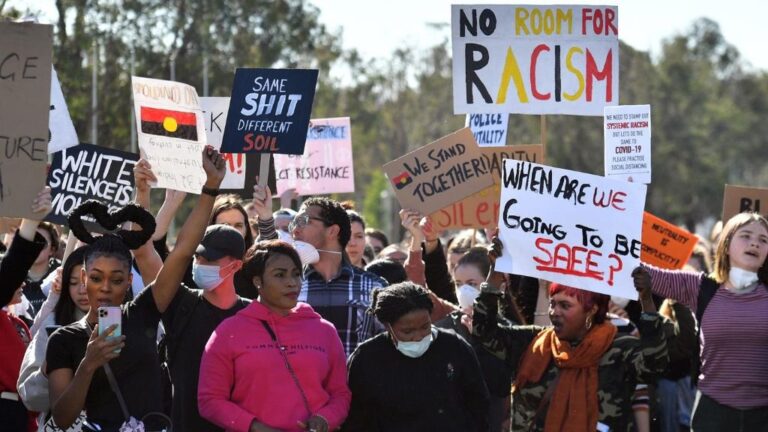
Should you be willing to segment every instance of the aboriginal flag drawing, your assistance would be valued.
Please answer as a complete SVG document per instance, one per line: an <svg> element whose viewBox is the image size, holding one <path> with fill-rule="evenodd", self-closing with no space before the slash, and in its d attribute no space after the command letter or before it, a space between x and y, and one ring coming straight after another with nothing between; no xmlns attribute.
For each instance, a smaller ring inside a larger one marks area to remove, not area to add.
<svg viewBox="0 0 768 432"><path fill-rule="evenodd" d="M198 139L197 132L196 113L146 107L141 107L140 113L141 125L141 131L147 134L177 138L195 141Z"/></svg>

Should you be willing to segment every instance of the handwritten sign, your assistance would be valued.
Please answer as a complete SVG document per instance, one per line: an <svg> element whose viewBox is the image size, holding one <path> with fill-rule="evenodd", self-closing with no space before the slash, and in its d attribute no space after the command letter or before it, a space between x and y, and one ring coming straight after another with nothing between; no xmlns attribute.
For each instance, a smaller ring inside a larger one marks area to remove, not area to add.
<svg viewBox="0 0 768 432"><path fill-rule="evenodd" d="M47 181L52 190L52 210L46 219L55 223L66 225L66 219L70 212L82 202L89 199L96 199L108 205L110 209L122 207L133 199L134 191L134 182L133 169L138 159L138 155L90 144L82 144L53 154L53 161L50 168Z"/></svg>
<svg viewBox="0 0 768 432"><path fill-rule="evenodd" d="M493 113L603 115L604 105L617 105L619 98L619 71L618 10L616 6L518 5L452 5L453 82L454 114Z"/></svg>
<svg viewBox="0 0 768 432"><path fill-rule="evenodd" d="M384 165L383 170L394 188L396 197L403 208L417 210L424 214L431 214L457 201L491 186L493 182L491 167L487 160L483 158L469 128L464 128L456 132L420 148Z"/></svg>
<svg viewBox="0 0 768 432"><path fill-rule="evenodd" d="M693 234L675 225L655 216L645 211L643 221L641 261L661 268L674 269L682 269L688 261L697 242L698 238Z"/></svg>
<svg viewBox="0 0 768 432"><path fill-rule="evenodd" d="M651 120L650 105L628 105L624 106L605 107L604 114L604 147L605 151L604 164L606 177L647 184L651 184Z"/></svg>
<svg viewBox="0 0 768 432"><path fill-rule="evenodd" d="M205 123L206 139L207 144L212 146L217 149L221 147L230 99L229 97L200 97L200 103ZM224 190L237 189L243 189L245 183L246 165L246 158L243 153L221 153L226 162L227 172L219 188Z"/></svg>
<svg viewBox="0 0 768 432"><path fill-rule="evenodd" d="M31 210L32 201L45 185L50 104L52 60L52 26L27 23L0 22L0 216L35 218Z"/></svg>
<svg viewBox="0 0 768 432"><path fill-rule="evenodd" d="M729 185L725 185L722 220L726 222L735 215L742 212L755 212L760 214L765 217L768 217L768 189L752 187Z"/></svg>
<svg viewBox="0 0 768 432"><path fill-rule="evenodd" d="M50 132L50 141L48 145L48 153L50 154L78 145L79 141L74 125L71 119L63 93L55 70L52 70L51 81L50 110L49 128Z"/></svg>
<svg viewBox="0 0 768 432"><path fill-rule="evenodd" d="M354 176L350 119L346 118L313 119L308 130L304 152L302 156L288 155L275 155L275 165L277 173L277 184L278 194L282 194L286 189L295 188L300 195L313 195L354 192Z"/></svg>
<svg viewBox="0 0 768 432"><path fill-rule="evenodd" d="M143 78L133 76L132 84L139 145L143 157L148 160L158 180L157 187L199 194L206 178L202 165L202 151L206 143L206 137L199 99L194 87L178 82Z"/></svg>
<svg viewBox="0 0 768 432"><path fill-rule="evenodd" d="M501 194L500 237L506 247L497 262L498 269L502 272L531 276L583 289L632 299L637 298L630 272L639 264L641 251L641 229L646 190L646 185L613 180L603 177L526 162L506 159L504 163Z"/></svg>
<svg viewBox="0 0 768 432"><path fill-rule="evenodd" d="M231 153L258 153L303 154L305 141L311 113L318 73L318 70L284 69L251 69L240 68L236 70L223 140L222 150Z"/></svg>
<svg viewBox="0 0 768 432"><path fill-rule="evenodd" d="M452 229L481 228L490 228L498 226L500 188L500 182L504 159L522 160L537 163L544 163L544 146L539 144L499 147L491 147L481 148L482 157L486 159L491 168L491 172L495 184L490 187L446 207L431 215L432 222L439 230Z"/></svg>
<svg viewBox="0 0 768 432"><path fill-rule="evenodd" d="M485 147L502 146L506 145L509 115L505 114L495 113L493 114L467 114L465 127L470 127L477 143L481 147Z"/></svg>

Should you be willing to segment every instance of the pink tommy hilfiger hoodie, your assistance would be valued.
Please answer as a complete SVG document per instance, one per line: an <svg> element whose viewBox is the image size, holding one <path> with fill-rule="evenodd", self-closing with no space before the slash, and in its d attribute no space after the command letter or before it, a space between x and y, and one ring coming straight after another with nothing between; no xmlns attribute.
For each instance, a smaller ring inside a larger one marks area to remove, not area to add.
<svg viewBox="0 0 768 432"><path fill-rule="evenodd" d="M229 431L248 431L254 419L271 427L285 431L301 431L297 421L305 422L312 414L320 415L328 421L330 431L338 428L347 416L351 398L346 378L346 357L335 327L329 322L321 318L308 304L300 303L285 317L273 313L259 302L255 302L221 323L210 337L202 359L198 392L199 411L203 417ZM271 336L262 324L262 320L266 320L282 346L308 400L311 412L307 411L300 392Z"/></svg>

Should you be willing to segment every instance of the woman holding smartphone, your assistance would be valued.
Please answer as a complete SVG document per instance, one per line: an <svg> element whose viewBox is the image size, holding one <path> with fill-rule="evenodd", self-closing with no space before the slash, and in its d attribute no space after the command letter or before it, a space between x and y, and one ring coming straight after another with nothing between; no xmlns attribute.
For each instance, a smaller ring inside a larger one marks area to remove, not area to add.
<svg viewBox="0 0 768 432"><path fill-rule="evenodd" d="M69 428L84 409L90 423L98 424L103 432L118 431L129 416L140 420L149 414L163 412L159 362L156 347L156 334L161 315L166 309L177 291L185 270L203 236L218 188L225 174L225 164L218 152L209 147L204 150L202 162L207 178L198 202L179 233L176 246L164 263L153 283L130 302L122 304L131 283L131 249L138 249L156 256L149 240L155 228L154 218L138 206L129 206L117 212L125 220L129 220L141 226L141 231L121 231L93 238L83 226L82 216L92 213L101 224L113 225L104 205L94 201L88 201L77 208L69 217L69 225L74 235L89 245L84 257L82 280L86 287L90 308L84 319L59 329L50 338L46 355L52 415L58 427ZM99 308L120 306L121 336L112 335L118 325L99 329Z"/></svg>

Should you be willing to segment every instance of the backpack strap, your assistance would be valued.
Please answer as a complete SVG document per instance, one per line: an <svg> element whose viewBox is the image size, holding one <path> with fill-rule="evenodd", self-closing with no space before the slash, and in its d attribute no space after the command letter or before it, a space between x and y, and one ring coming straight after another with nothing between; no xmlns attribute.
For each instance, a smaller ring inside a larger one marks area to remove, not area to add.
<svg viewBox="0 0 768 432"><path fill-rule="evenodd" d="M703 275L700 285L697 301L697 307L695 314L697 322L696 337L699 347L693 353L691 364L691 377L693 386L697 384L701 367L700 356L701 326L703 317L705 310L719 288L719 284L709 276Z"/></svg>

